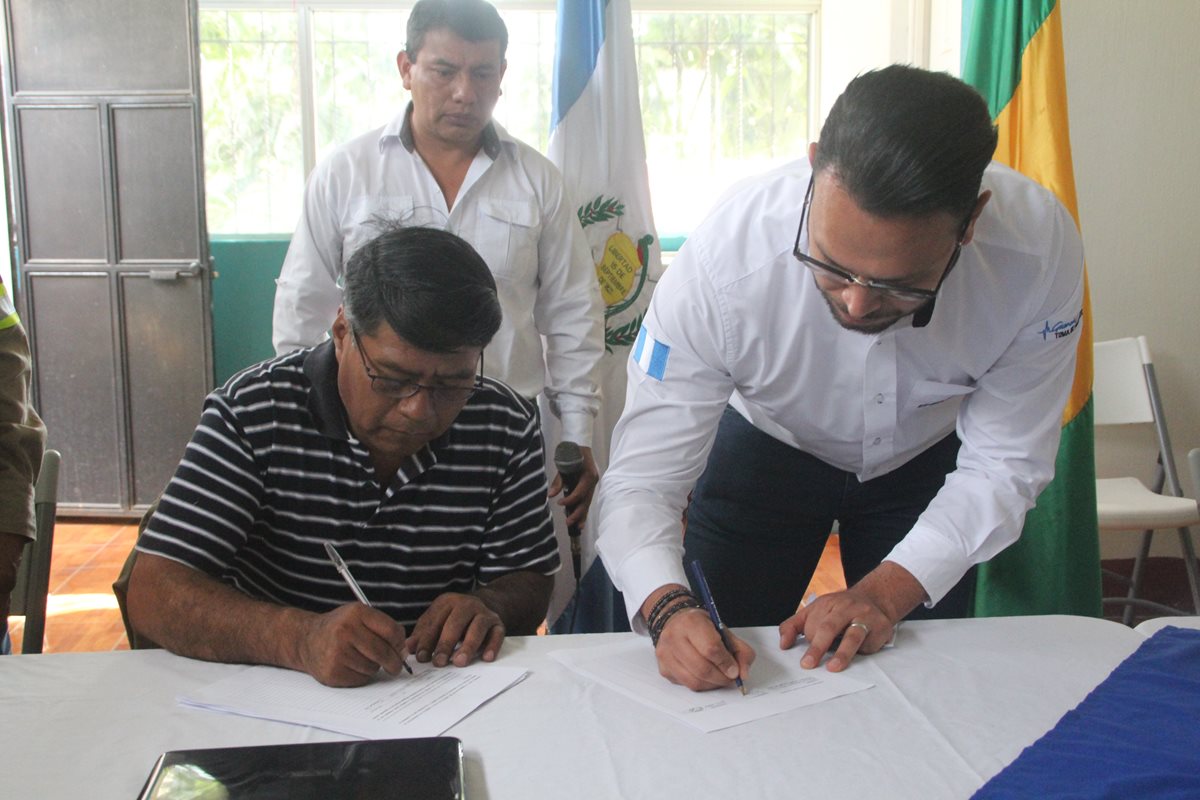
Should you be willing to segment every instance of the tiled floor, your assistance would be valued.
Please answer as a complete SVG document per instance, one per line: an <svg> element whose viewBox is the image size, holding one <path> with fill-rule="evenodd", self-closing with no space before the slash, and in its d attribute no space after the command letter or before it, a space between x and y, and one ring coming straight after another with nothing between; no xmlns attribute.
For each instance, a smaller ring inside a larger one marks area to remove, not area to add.
<svg viewBox="0 0 1200 800"><path fill-rule="evenodd" d="M46 629L43 652L74 652L128 649L124 628L111 587L136 539L137 525L135 521L116 524L98 524L84 520L59 519L56 523L51 570ZM9 619L14 652L20 652L23 633L23 618L14 617Z"/></svg>
<svg viewBox="0 0 1200 800"><path fill-rule="evenodd" d="M98 524L84 520L58 519L55 530L44 652L79 652L129 649L118 607L111 589L136 538L137 524L133 521L121 524ZM837 537L833 536L806 594L834 591L844 588ZM11 617L10 624L14 652L20 652L23 632L23 618Z"/></svg>

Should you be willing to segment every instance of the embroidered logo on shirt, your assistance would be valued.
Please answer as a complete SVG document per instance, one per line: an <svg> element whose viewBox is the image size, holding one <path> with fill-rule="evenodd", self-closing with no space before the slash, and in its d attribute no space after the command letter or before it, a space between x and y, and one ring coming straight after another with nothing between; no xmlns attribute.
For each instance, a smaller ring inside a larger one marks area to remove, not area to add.
<svg viewBox="0 0 1200 800"><path fill-rule="evenodd" d="M1076 318L1052 323L1048 319L1045 323L1041 333L1043 340L1056 339L1064 338L1072 334L1078 327L1082 319L1083 311L1082 308Z"/></svg>
<svg viewBox="0 0 1200 800"><path fill-rule="evenodd" d="M647 330L643 325L634 344L633 359L649 377L663 381L670 351L670 347L648 335Z"/></svg>

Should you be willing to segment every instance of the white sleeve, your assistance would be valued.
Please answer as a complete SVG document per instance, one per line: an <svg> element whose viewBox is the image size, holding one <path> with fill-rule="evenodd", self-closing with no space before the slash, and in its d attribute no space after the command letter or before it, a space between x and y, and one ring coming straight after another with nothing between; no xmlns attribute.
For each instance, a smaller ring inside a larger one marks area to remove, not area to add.
<svg viewBox="0 0 1200 800"><path fill-rule="evenodd" d="M1077 348L1081 335L1084 282L1082 245L1071 217L1060 207L1044 283L1030 294L1036 304L1026 312L1024 326L996 363L978 380L976 389L958 410L957 433L961 442L956 468L907 536L894 549L886 559L902 565L922 583L932 605L943 597L971 566L990 559L1019 538L1026 513L1054 475L1064 407L1073 382ZM1047 323L1062 322L1056 331Z"/></svg>
<svg viewBox="0 0 1200 800"><path fill-rule="evenodd" d="M593 426L599 405L599 364L604 352L604 307L586 239L577 217L565 195L561 179L556 173L550 173L542 199L544 219L538 243L538 277L537 298L533 309L535 325L546 341L546 395L562 423L562 439L591 447Z"/></svg>
<svg viewBox="0 0 1200 800"><path fill-rule="evenodd" d="M337 283L342 270L342 238L328 162L324 162L315 169L306 188L302 212L278 277L273 316L273 344L277 355L317 344L324 340L341 302L341 291Z"/></svg>
<svg viewBox="0 0 1200 800"><path fill-rule="evenodd" d="M681 520L688 496L705 465L720 418L734 389L727 365L723 318L716 294L697 264L702 246L690 241L658 283L640 334L628 362L628 390L624 412L614 432L612 459L601 481L598 504L599 536L596 546L617 588L623 592L633 629L644 630L639 611L646 597L665 583L687 583L682 564L683 545Z"/></svg>

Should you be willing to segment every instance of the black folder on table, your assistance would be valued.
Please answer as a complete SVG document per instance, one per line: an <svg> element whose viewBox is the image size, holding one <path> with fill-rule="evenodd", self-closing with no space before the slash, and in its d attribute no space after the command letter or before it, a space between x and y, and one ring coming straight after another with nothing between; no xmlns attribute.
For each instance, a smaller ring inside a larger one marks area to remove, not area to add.
<svg viewBox="0 0 1200 800"><path fill-rule="evenodd" d="M464 800L462 743L455 737L422 738L326 742L169 751L159 757L138 800L337 800L344 798L358 800Z"/></svg>

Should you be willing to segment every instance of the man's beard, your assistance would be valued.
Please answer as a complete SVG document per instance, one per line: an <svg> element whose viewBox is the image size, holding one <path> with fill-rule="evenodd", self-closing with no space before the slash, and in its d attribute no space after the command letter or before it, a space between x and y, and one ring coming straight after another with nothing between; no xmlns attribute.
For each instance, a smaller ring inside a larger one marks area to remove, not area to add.
<svg viewBox="0 0 1200 800"><path fill-rule="evenodd" d="M915 313L921 306L902 312L884 308L880 309L863 319L852 323L846 320L848 315L846 309L838 305L825 291L821 291L821 295L825 301L831 314L837 323L846 330L867 335L872 335L882 332L900 320Z"/></svg>

